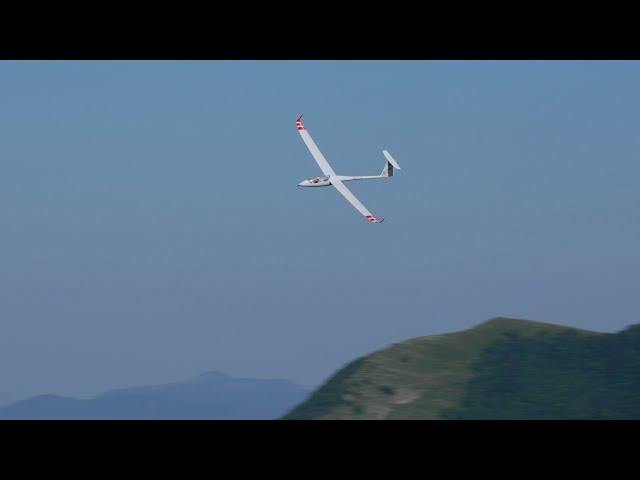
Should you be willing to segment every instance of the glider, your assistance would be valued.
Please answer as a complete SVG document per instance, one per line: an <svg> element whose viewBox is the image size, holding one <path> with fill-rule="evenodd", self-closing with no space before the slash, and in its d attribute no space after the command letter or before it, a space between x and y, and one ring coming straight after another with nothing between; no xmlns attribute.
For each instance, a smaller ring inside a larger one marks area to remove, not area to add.
<svg viewBox="0 0 640 480"><path fill-rule="evenodd" d="M385 219L377 219L353 194L343 183L347 181L388 178L392 177L395 169L399 170L401 168L387 150L382 150L387 161L380 175L366 176L344 176L336 174L316 145L312 138L304 127L301 120L302 115L296 119L296 127L310 152L325 176L305 180L299 183L298 186L305 187L321 187L333 185L340 194L347 200L369 221L373 223L382 223Z"/></svg>

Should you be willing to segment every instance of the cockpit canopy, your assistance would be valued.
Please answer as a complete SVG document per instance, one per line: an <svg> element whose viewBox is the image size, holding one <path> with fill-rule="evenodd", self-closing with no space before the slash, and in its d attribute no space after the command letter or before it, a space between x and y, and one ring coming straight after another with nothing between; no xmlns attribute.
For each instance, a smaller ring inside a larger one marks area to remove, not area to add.
<svg viewBox="0 0 640 480"><path fill-rule="evenodd" d="M328 176L324 177L318 177L310 179L309 180L311 183L316 184L322 182L326 182L330 179L329 178Z"/></svg>

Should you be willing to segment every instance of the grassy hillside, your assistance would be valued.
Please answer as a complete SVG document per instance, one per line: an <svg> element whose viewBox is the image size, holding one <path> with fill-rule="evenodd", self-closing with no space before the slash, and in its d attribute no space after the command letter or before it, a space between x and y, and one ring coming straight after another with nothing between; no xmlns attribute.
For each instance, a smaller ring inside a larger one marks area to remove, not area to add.
<svg viewBox="0 0 640 480"><path fill-rule="evenodd" d="M472 367L473 376L466 386L464 397L457 407L444 412L444 418L465 419L640 419L640 324L618 333L593 336L581 336L572 331L524 337L515 332L508 334L484 351Z"/></svg>
<svg viewBox="0 0 640 480"><path fill-rule="evenodd" d="M356 360L340 370L306 400L286 415L284 419L415 419L466 418L462 407L468 404L469 386L474 375L474 368L484 352L509 333L521 339L544 334L554 335L569 332L578 337L600 336L604 334L538 322L506 318L494 318L468 330L448 334L420 337L396 344Z"/></svg>

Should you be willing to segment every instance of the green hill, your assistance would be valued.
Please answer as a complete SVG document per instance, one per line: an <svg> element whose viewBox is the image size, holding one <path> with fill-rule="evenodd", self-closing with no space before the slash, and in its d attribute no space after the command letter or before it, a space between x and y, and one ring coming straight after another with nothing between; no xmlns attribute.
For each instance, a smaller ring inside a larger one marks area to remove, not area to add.
<svg viewBox="0 0 640 480"><path fill-rule="evenodd" d="M640 418L640 327L632 327L615 334L606 334L539 322L496 317L470 329L448 334L420 337L396 344L355 360L341 369L307 399L287 414L284 419L429 419L464 418Z"/></svg>

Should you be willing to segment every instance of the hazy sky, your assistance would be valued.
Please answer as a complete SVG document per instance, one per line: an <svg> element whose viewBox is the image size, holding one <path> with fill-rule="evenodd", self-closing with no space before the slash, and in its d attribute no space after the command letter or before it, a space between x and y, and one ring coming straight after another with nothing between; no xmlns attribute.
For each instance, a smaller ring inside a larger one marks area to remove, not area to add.
<svg viewBox="0 0 640 480"><path fill-rule="evenodd" d="M2 252L0 258L0 403L42 393L90 395L115 387L181 380L211 370L259 378L286 378L312 386L357 356L410 337L467 328L493 316L513 316L612 332L639 321L640 223L638 219L640 164L640 62L176 62L74 62L0 62L0 211ZM380 150L388 148L403 168L392 180L349 184L351 189L384 224L368 224L333 188L303 189L296 183L320 173L294 126L300 112L309 131L338 174L378 174L385 162Z"/></svg>

